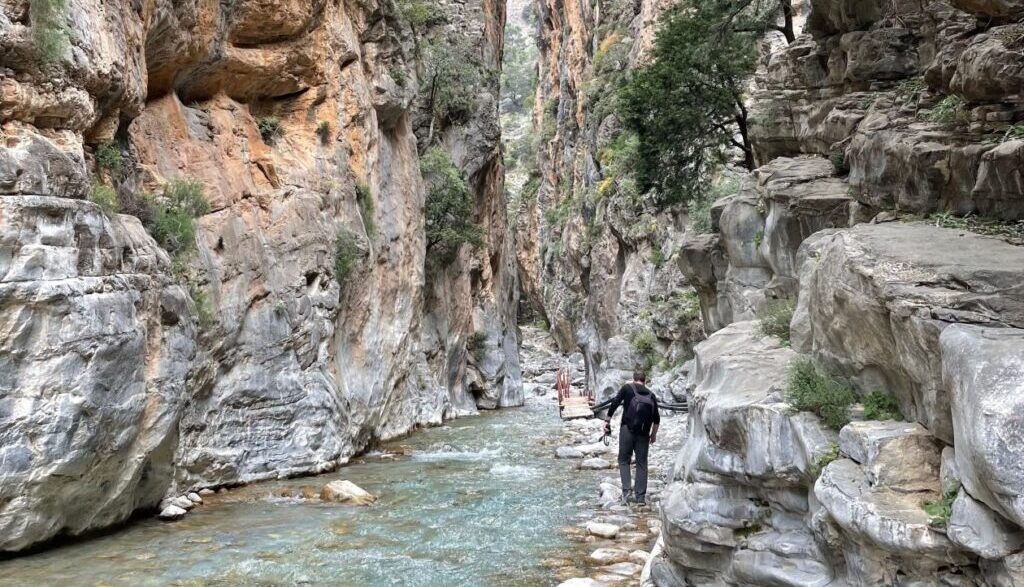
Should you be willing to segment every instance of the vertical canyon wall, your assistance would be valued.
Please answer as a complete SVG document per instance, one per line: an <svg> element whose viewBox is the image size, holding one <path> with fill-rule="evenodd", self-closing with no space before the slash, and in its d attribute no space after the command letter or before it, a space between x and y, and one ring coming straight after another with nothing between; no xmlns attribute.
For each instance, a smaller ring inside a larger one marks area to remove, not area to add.
<svg viewBox="0 0 1024 587"><path fill-rule="evenodd" d="M702 338L696 295L673 261L678 254L687 219L684 211L659 211L650 196L639 193L627 169L622 169L622 129L615 112L615 90L628 71L645 61L659 14L672 2L542 0L536 3L540 54L539 79L534 110L534 124L538 149L538 189L528 194L517 228L527 237L520 240L519 259L525 299L535 308L541 308L562 351L582 351L587 371L586 385L603 398L613 393L636 365L649 365L666 374L658 388L673 387L682 364L692 356L692 345Z"/></svg>
<svg viewBox="0 0 1024 587"><path fill-rule="evenodd" d="M440 2L428 25L414 33L398 4L385 0L298 0L147 2L76 0L31 3L15 0L0 9L0 479L0 550L17 550L56 536L102 528L156 504L168 492L330 470L370 443L459 415L522 402L515 329L518 294L514 239L506 224L497 110L504 6L500 1ZM424 235L425 188L419 165L420 92L424 42L444 43L457 34L479 82L464 89L470 113L456 123L439 125L436 137L468 180L473 196L473 220L483 228L483 245L462 247L450 265L430 266ZM196 221L195 252L169 255L145 229L154 225L146 197L187 181L199 183L208 208ZM122 213L107 212L95 203L98 185L115 189Z"/></svg>
<svg viewBox="0 0 1024 587"><path fill-rule="evenodd" d="M655 585L1024 586L1024 532L1019 507L1024 485L1020 464L1024 451L1018 420L1024 412L1024 329L1024 249L1018 231L1024 192L1020 183L1021 59L1020 33L1024 7L1008 2L856 2L810 1L804 33L765 52L750 94L750 134L758 167L741 181L738 191L713 205L711 234L687 235L678 265L699 293L709 339L698 345L687 392L691 407L689 436L678 458L662 509L661 551L648 570ZM850 423L830 428L819 417L792 406L792 365L810 359L837 385L849 385L856 395ZM758 323L776 304L795 304L787 342L761 333ZM876 401L891 401L893 413L879 413Z"/></svg>

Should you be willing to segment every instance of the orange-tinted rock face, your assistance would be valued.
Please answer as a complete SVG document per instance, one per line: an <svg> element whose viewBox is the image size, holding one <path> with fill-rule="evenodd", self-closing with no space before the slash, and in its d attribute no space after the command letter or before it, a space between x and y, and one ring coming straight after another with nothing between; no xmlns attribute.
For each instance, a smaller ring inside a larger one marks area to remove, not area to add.
<svg viewBox="0 0 1024 587"><path fill-rule="evenodd" d="M449 149L474 190L475 220L486 230L484 247L465 247L450 266L427 272L423 212L425 195L414 128L417 66L412 34L389 2L305 0L152 0L148 2L68 0L66 10L49 24L63 40L56 54L41 55L26 2L6 2L0 15L0 124L0 300L0 331L17 345L0 345L0 362L14 377L0 377L0 405L17 402L18 410L0 409L0 452L16 471L1 470L0 504L21 499L0 518L0 550L17 550L61 532L77 533L122 520L138 507L154 506L167 491L329 470L376 438L389 438L452 415L521 402L515 323L517 296L513 238L507 233L497 119L497 75L480 75L471 114L455 125L437 128L435 138ZM106 214L86 198L102 180L145 217L144 200L178 179L199 181L211 211L197 220L196 252L172 260L130 216ZM421 36L443 43L450 34L471 47L482 74L498 67L505 6L498 0L438 3L441 20ZM70 516L51 495L53 469L95 518ZM53 415L54 451L25 452L26 440L40 431L30 412ZM355 259L346 277L338 274L339 241ZM485 332L484 353L467 353L467 339ZM101 350L83 356L73 341ZM50 303L30 302L43 287ZM103 424L104 434L73 434ZM45 282L58 267L60 283ZM89 410L72 400L85 396ZM101 151L108 168L96 165Z"/></svg>

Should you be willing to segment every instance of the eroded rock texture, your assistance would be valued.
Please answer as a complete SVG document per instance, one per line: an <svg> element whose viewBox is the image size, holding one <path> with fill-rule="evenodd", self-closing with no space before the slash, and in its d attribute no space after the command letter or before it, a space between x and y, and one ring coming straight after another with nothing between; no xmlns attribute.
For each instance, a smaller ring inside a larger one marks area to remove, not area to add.
<svg viewBox="0 0 1024 587"><path fill-rule="evenodd" d="M920 215L936 212L981 214L1011 224L1022 217L1018 141L1010 125L1021 122L1019 20L1024 14L1017 4L995 2L905 3L810 1L805 31L792 43L767 51L750 97L751 135L759 167L741 181L738 193L717 201L712 210L713 234L686 236L677 263L699 294L706 329L714 334L699 346L686 390L691 406L691 434L680 455L663 509L663 550L649 565L656 585L1016 586L1024 584L1020 463L1024 450L1020 412L1024 286L1024 249L1004 239L920 221ZM794 412L785 399L787 365L803 354L864 398L873 392L894 398L904 421L871 421L859 405L851 411L853 421L836 432L823 427L814 415ZM757 333L753 319L765 316L776 301L794 303L790 348Z"/></svg>
<svg viewBox="0 0 1024 587"><path fill-rule="evenodd" d="M487 73L499 69L505 5L486 1L436 3L430 26L414 35L392 2L120 2L68 1L65 12L44 18L26 2L6 2L0 11L0 116L4 141L0 151L0 550L16 550L63 533L74 534L124 520L133 510L155 506L166 492L330 470L375 439L390 438L449 417L521 402L516 329L517 292L513 238L506 227L497 118L497 75L483 75L465 91L471 111L456 124L439 125L436 137L468 178L474 197L474 220L484 228L484 246L463 248L450 265L428 271L416 125L420 65L416 45L460 34L471 67ZM197 252L173 259L156 244L136 217L147 215L144 196L179 178L200 181L211 211L198 219ZM107 214L86 198L94 181L116 187L124 214ZM336 274L336 243L343 238L354 244L357 259L347 277ZM43 28L57 41L49 47L39 39Z"/></svg>
<svg viewBox="0 0 1024 587"><path fill-rule="evenodd" d="M602 398L614 393L636 365L652 363L667 367L677 366L692 356L692 346L703 337L694 292L673 261L679 251L687 217L678 211L658 212L653 202L645 199L617 165L615 152L622 149L619 122L614 112L614 90L627 71L643 62L652 39L656 18L671 2L592 2L572 0L536 2L540 41L540 74L533 122L539 137L539 188L534 201L526 202L517 226L524 237L518 254L526 300L545 315L562 351L582 351L586 364L586 385Z"/></svg>

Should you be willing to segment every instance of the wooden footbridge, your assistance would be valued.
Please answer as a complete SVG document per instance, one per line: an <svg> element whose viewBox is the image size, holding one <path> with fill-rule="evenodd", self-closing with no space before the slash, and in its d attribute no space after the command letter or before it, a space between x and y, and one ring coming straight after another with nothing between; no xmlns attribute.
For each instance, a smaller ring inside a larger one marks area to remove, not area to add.
<svg viewBox="0 0 1024 587"><path fill-rule="evenodd" d="M556 377L555 386L557 394L559 413L563 420L590 418L597 417L598 413L608 408L613 399L609 399L597 405L593 391L587 386L578 391L573 389L571 376L568 368L563 367L558 370ZM680 402L670 402L658 401L658 408L663 411L676 412L688 412L688 403L684 400Z"/></svg>
<svg viewBox="0 0 1024 587"><path fill-rule="evenodd" d="M555 386L558 396L559 413L562 419L566 420L584 418L593 418L595 414L593 408L595 402L592 391L586 387L578 393L573 390L568 369L563 367L557 371Z"/></svg>

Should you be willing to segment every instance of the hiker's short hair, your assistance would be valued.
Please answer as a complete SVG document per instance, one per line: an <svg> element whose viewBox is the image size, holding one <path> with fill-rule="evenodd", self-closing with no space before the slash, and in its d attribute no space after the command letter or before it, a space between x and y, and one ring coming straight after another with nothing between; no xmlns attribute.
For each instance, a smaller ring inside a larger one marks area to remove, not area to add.
<svg viewBox="0 0 1024 587"><path fill-rule="evenodd" d="M636 368L633 373L633 377L634 381L638 381L646 383L646 372L640 368Z"/></svg>

